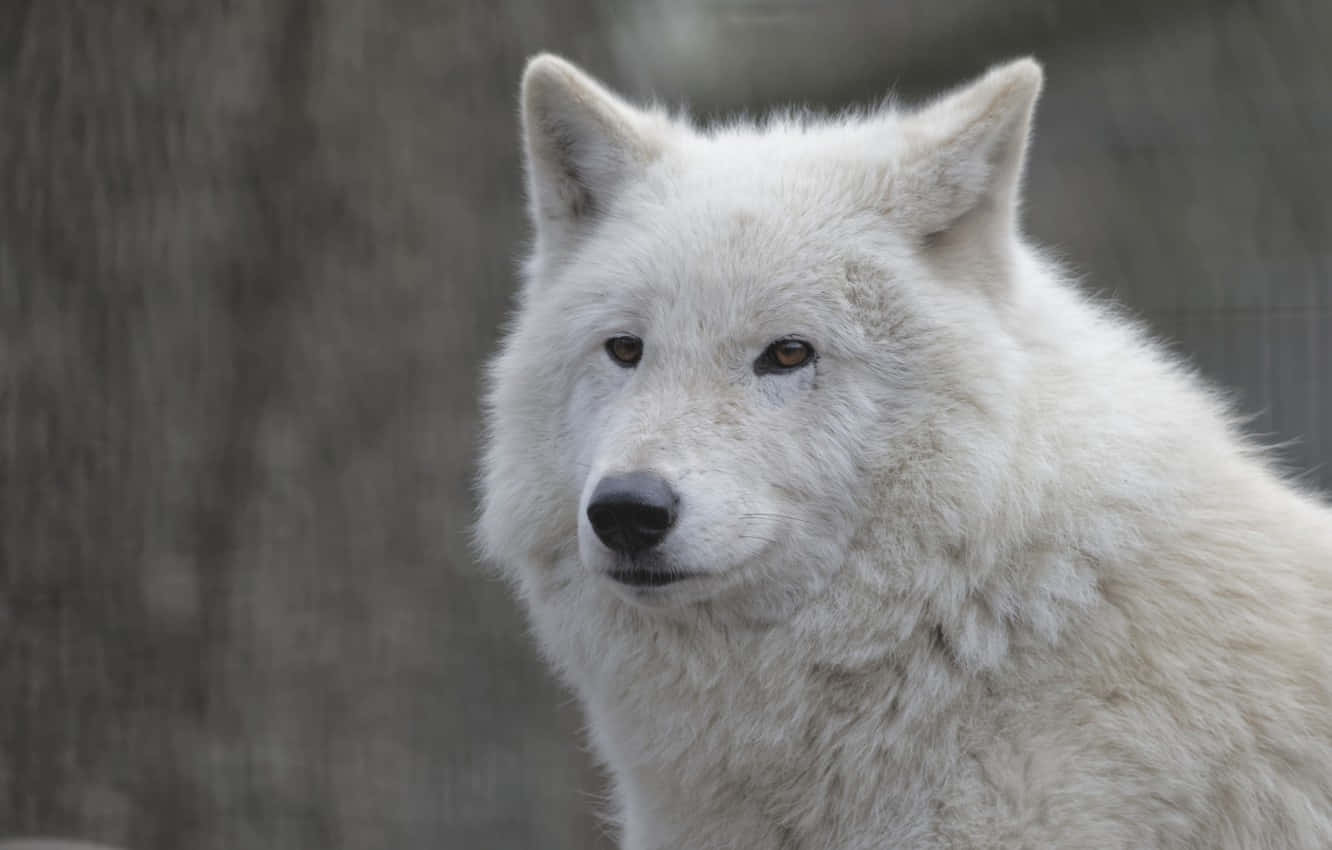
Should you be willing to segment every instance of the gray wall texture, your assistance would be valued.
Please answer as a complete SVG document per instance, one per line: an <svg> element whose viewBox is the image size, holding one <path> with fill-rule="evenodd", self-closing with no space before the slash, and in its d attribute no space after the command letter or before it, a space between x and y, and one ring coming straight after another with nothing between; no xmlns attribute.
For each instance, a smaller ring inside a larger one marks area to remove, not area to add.
<svg viewBox="0 0 1332 850"><path fill-rule="evenodd" d="M543 48L564 53L630 94L692 104L705 116L792 100L825 106L935 92L1016 53L1036 53L1049 70L1028 182L1028 232L1066 258L1090 288L1121 300L1234 395L1296 475L1328 487L1332 434L1332 5L1323 1L1055 3L679 0L132 0L14 0L0 5L0 838L59 835L152 850L431 848L597 848L608 841L594 814L606 790L586 755L577 709L542 669L508 590L475 564L469 550L478 376L514 287L515 258L524 237L514 95L524 56Z"/></svg>

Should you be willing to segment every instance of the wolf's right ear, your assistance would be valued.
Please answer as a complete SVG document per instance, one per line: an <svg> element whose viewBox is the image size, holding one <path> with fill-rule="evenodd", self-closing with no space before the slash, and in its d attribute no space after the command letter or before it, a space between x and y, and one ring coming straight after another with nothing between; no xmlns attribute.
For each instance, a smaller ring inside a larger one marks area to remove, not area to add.
<svg viewBox="0 0 1332 850"><path fill-rule="evenodd" d="M1007 240L1016 228L1022 172L1033 111L1044 79L1040 65L1029 57L993 68L978 80L947 95L903 119L905 146L895 187L897 213L902 223L922 236L941 237L966 233L960 241L983 247L984 241Z"/></svg>
<svg viewBox="0 0 1332 850"><path fill-rule="evenodd" d="M606 205L622 183L658 156L664 140L664 119L629 106L570 63L550 54L540 54L530 59L522 79L521 103L530 208L538 242L538 250L562 250Z"/></svg>

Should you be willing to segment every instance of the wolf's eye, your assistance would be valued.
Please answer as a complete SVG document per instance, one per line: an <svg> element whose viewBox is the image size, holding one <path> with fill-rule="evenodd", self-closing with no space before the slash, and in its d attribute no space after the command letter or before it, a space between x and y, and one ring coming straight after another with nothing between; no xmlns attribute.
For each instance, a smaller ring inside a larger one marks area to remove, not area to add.
<svg viewBox="0 0 1332 850"><path fill-rule="evenodd" d="M639 338L629 335L620 335L610 338L605 344L605 348L612 359L617 365L628 368L635 366L641 360L643 344Z"/></svg>
<svg viewBox="0 0 1332 850"><path fill-rule="evenodd" d="M811 345L801 340L792 338L788 338L775 341L769 346L754 363L755 373L762 374L790 371L811 363L816 355Z"/></svg>

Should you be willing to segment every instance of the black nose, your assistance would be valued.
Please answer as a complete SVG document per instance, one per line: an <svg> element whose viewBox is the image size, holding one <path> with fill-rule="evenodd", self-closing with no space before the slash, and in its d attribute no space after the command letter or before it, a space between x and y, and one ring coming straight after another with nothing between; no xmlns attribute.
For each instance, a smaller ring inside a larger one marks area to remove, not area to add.
<svg viewBox="0 0 1332 850"><path fill-rule="evenodd" d="M597 485L586 511L591 526L602 543L615 552L632 555L645 551L661 541L675 522L678 497L665 480L649 472L632 472L627 474L603 478Z"/></svg>

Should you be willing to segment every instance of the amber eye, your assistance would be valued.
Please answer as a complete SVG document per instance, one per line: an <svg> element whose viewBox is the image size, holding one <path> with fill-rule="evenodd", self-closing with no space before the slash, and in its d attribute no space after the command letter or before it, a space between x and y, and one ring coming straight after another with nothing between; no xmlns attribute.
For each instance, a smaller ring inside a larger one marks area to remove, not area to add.
<svg viewBox="0 0 1332 850"><path fill-rule="evenodd" d="M635 366L641 360L643 344L639 338L629 335L621 335L610 338L605 344L605 348L612 359L617 365L628 368Z"/></svg>
<svg viewBox="0 0 1332 850"><path fill-rule="evenodd" d="M760 374L789 371L796 369L813 361L815 354L811 345L799 339L787 338L772 342L755 363L755 371Z"/></svg>

